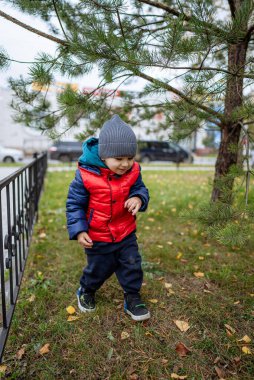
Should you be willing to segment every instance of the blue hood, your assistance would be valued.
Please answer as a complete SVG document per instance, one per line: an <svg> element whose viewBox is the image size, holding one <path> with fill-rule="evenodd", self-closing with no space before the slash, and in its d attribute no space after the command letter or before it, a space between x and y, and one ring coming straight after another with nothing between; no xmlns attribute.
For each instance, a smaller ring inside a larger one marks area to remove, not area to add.
<svg viewBox="0 0 254 380"><path fill-rule="evenodd" d="M80 156L79 160L79 164L83 165L94 166L98 167L107 168L106 164L101 160L98 154L98 138L96 138L92 137L83 143L82 148L84 153Z"/></svg>

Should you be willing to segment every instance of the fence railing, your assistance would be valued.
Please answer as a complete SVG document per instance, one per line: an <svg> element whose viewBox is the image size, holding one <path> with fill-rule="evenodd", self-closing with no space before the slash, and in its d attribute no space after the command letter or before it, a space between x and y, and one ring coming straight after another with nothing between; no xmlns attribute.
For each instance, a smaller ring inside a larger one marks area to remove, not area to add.
<svg viewBox="0 0 254 380"><path fill-rule="evenodd" d="M47 168L47 154L44 153L36 157L32 162L0 181L0 286L1 296L0 300L1 304L0 313L0 360L1 362L12 319L24 270L31 240L34 223L38 217L38 206L40 197L43 187L44 179Z"/></svg>

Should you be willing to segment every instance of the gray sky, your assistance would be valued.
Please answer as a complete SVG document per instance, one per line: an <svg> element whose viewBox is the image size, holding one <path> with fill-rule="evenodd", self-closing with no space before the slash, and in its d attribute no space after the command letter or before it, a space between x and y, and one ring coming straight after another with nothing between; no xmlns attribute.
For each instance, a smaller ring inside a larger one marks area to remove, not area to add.
<svg viewBox="0 0 254 380"><path fill-rule="evenodd" d="M47 39L30 32L19 26L1 17L0 18L0 46L4 48L8 53L11 59L23 61L33 61L39 52L46 52L52 54L54 54L57 44ZM45 23L38 18L24 14L20 12L8 5L1 3L1 10L15 18L42 31L50 34ZM7 80L11 76L16 78L20 75L26 76L29 64L24 64L12 62L8 70L0 71L0 86L4 87L8 86ZM60 76L54 79L60 81L78 83L80 89L83 87L95 87L100 81L96 69L88 75L78 79L74 79L64 78ZM141 89L143 81L139 80L139 82L135 84L135 88ZM110 85L110 88L114 88L115 86ZM134 86L132 84L129 88Z"/></svg>

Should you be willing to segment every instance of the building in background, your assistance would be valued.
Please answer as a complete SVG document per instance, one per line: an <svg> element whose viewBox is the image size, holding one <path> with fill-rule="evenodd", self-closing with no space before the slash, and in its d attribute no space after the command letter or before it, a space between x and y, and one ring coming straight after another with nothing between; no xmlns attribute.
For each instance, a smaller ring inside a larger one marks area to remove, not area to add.
<svg viewBox="0 0 254 380"><path fill-rule="evenodd" d="M14 112L10 106L12 99L12 93L10 89L0 87L0 106L1 118L0 125L1 131L0 140L0 144L6 147L19 149L23 151L25 155L31 155L35 152L39 152L47 150L50 145L52 145L52 141L48 136L44 135L38 130L27 127L15 122L13 119ZM164 116L161 114L157 114L149 123L145 121L141 123L140 127L135 127L134 129L138 139L141 140L169 140L168 131L158 131L157 127ZM206 130L201 129L190 137L179 144L189 151L197 150L197 148L203 149L205 146L203 142L207 134ZM47 88L49 100L53 105L56 104L56 94L60 92L68 83L57 82L48 89ZM74 128L70 130L61 137L61 140L66 141L74 141L77 133L82 132L86 121L84 119L84 125L79 128ZM118 103L121 102L120 91L116 96L114 102ZM79 89L76 84L70 85L75 89ZM83 91L91 91L91 88L84 88ZM37 90L36 85L34 85L32 89Z"/></svg>

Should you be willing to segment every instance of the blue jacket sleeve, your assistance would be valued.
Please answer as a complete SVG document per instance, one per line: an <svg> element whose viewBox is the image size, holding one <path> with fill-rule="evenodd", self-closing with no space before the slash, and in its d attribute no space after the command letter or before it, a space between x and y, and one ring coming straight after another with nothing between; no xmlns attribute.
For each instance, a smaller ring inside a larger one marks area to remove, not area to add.
<svg viewBox="0 0 254 380"><path fill-rule="evenodd" d="M89 199L89 193L84 186L79 170L77 170L75 178L70 185L66 203L66 207L67 227L69 235L70 240L77 240L77 234L81 232L88 232L88 225L86 217L86 213L88 205Z"/></svg>
<svg viewBox="0 0 254 380"><path fill-rule="evenodd" d="M131 187L129 195L129 198L134 197L136 196L140 198L142 202L142 205L140 209L138 210L141 212L145 211L147 209L149 200L150 199L148 190L145 185L142 179L141 173L140 172L139 176L133 186Z"/></svg>

